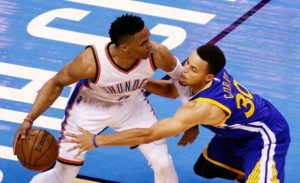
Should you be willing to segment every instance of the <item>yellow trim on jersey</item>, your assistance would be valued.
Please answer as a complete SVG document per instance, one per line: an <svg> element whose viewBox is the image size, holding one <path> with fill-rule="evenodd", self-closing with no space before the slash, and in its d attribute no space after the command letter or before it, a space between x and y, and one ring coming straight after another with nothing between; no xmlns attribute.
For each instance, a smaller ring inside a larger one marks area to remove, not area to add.
<svg viewBox="0 0 300 183"><path fill-rule="evenodd" d="M226 112L228 114L226 118L218 124L216 125L212 125L215 126L221 126L225 124L227 120L232 114L231 110L226 106L215 100L208 98L197 98L192 101L201 102L206 102L216 106L220 108Z"/></svg>
<svg viewBox="0 0 300 183"><path fill-rule="evenodd" d="M261 179L260 175L262 170L261 169L261 158L256 164L254 168L252 170L246 182L247 183L259 183L260 178ZM272 164L272 170L271 170L272 172L271 183L280 183L279 179L278 178L278 174L276 166L276 162L275 162L273 157ZM261 178L264 179L264 177Z"/></svg>
<svg viewBox="0 0 300 183"><path fill-rule="evenodd" d="M222 163L214 160L208 157L208 151L207 153L208 146L207 146L202 153L205 159L206 159L210 162L216 165L224 168L228 170L243 176L245 175L245 173L237 169Z"/></svg>
<svg viewBox="0 0 300 183"><path fill-rule="evenodd" d="M72 183L100 183L98 182L87 180L76 178L74 179L73 179Z"/></svg>
<svg viewBox="0 0 300 183"><path fill-rule="evenodd" d="M261 164L261 160L259 160L256 164L255 166L252 170L248 177L246 182L249 183L258 183L260 179Z"/></svg>
<svg viewBox="0 0 300 183"><path fill-rule="evenodd" d="M271 183L280 183L279 179L278 178L278 172L276 166L276 162L275 162L273 157L272 164L272 174Z"/></svg>
<svg viewBox="0 0 300 183"><path fill-rule="evenodd" d="M199 93L211 87L213 83L213 80L212 80L204 86L198 93Z"/></svg>

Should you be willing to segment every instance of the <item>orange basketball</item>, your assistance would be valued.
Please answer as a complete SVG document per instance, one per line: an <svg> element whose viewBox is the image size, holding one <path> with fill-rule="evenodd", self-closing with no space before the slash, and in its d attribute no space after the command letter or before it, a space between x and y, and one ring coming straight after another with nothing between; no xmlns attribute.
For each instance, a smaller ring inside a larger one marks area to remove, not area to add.
<svg viewBox="0 0 300 183"><path fill-rule="evenodd" d="M18 138L16 145L16 154L18 159L24 167L25 167L31 170L40 171L46 170L53 166L57 158L58 154L58 145L56 140L54 136L47 131L42 129L31 129L25 139Z"/></svg>

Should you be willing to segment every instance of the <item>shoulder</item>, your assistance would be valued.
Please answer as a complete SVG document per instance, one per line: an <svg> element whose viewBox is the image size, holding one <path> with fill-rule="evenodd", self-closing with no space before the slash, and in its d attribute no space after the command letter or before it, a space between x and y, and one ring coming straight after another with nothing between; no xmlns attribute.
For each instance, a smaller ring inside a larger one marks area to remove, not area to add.
<svg viewBox="0 0 300 183"><path fill-rule="evenodd" d="M67 65L67 68L70 75L75 77L82 78L88 78L93 79L95 76L97 68L96 60L94 53L93 47L86 47L85 49L81 51L71 63Z"/></svg>

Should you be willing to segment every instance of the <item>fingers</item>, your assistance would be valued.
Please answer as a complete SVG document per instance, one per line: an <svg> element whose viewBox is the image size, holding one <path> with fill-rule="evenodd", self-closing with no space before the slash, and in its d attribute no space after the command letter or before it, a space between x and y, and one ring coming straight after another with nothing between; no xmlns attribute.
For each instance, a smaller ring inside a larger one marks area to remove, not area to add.
<svg viewBox="0 0 300 183"><path fill-rule="evenodd" d="M89 134L89 131L88 131L83 128L79 126L78 127L79 131L83 133L83 134L88 132Z"/></svg>
<svg viewBox="0 0 300 183"><path fill-rule="evenodd" d="M25 139L27 134L28 134L28 133L32 126L32 124L27 121L24 121L18 131L19 131L21 138L21 139Z"/></svg>
<svg viewBox="0 0 300 183"><path fill-rule="evenodd" d="M75 150L79 148L78 145L76 145L72 147L67 150L67 152L70 152Z"/></svg>
<svg viewBox="0 0 300 183"><path fill-rule="evenodd" d="M25 139L27 134L27 130L25 129L21 129L20 131L20 135L21 139Z"/></svg>
<svg viewBox="0 0 300 183"><path fill-rule="evenodd" d="M66 132L65 131L64 135L70 137L74 138L78 138L80 135L72 133Z"/></svg>
<svg viewBox="0 0 300 183"><path fill-rule="evenodd" d="M80 142L76 139L66 139L62 140L62 143L78 143Z"/></svg>
<svg viewBox="0 0 300 183"><path fill-rule="evenodd" d="M29 126L22 124L18 130L17 131L14 138L13 145L13 152L16 156L16 145L19 138L24 139L25 139L28 132L31 128L31 126Z"/></svg>
<svg viewBox="0 0 300 183"><path fill-rule="evenodd" d="M76 155L76 157L80 155L81 153L89 150L93 150L95 148L92 142L93 134L90 132L79 126L77 126L78 130L82 133L77 134L68 132L64 132L64 136L68 137L62 140L62 143L74 143L75 145L68 149L67 152L78 150L78 152Z"/></svg>
<svg viewBox="0 0 300 183"><path fill-rule="evenodd" d="M15 156L16 154L16 145L18 138L19 140L20 135L18 131L17 131L14 138L13 145L13 152Z"/></svg>
<svg viewBox="0 0 300 183"><path fill-rule="evenodd" d="M82 153L86 151L87 150L82 149L77 145L76 145L72 147L67 150L67 152L72 152L70 151L78 150L77 155L76 153L75 158L78 158L81 154Z"/></svg>

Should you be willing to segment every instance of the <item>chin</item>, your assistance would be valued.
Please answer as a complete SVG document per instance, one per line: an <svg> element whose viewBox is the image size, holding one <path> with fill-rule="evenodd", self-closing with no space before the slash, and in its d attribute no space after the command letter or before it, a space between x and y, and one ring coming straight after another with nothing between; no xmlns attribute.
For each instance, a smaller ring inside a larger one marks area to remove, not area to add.
<svg viewBox="0 0 300 183"><path fill-rule="evenodd" d="M180 85L185 86L187 86L187 84L179 80L180 81L178 81Z"/></svg>
<svg viewBox="0 0 300 183"><path fill-rule="evenodd" d="M141 57L141 59L148 59L150 57L148 56L143 56L145 57Z"/></svg>

